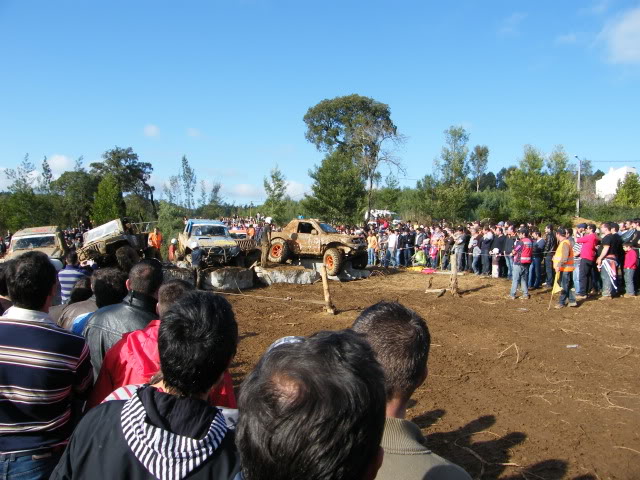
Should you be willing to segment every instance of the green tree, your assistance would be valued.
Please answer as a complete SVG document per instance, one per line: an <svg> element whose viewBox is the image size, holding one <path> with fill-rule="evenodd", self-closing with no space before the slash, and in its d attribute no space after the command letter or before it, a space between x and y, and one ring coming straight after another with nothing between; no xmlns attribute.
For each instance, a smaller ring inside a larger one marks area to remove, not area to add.
<svg viewBox="0 0 640 480"><path fill-rule="evenodd" d="M271 170L269 178L265 177L264 180L264 187L267 197L267 198L263 206L266 214L272 216L273 218L279 225L291 219L285 217L285 209L286 191L287 183L284 175L277 166Z"/></svg>
<svg viewBox="0 0 640 480"><path fill-rule="evenodd" d="M640 207L640 178L638 174L632 173L627 173L623 182L619 182L618 187L613 202L615 205L625 207Z"/></svg>
<svg viewBox="0 0 640 480"><path fill-rule="evenodd" d="M306 137L320 151L331 153L335 150L349 156L358 167L366 185L367 217L371 209L374 185L380 178L380 167L384 165L402 170L402 165L392 152L404 142L404 138L398 134L396 125L392 122L389 106L368 97L352 94L352 95L326 99L309 109L303 119L307 126Z"/></svg>
<svg viewBox="0 0 640 480"><path fill-rule="evenodd" d="M486 171L488 163L489 150L486 145L476 145L471 153L469 160L472 175L476 183L476 192L479 192L481 188L481 180Z"/></svg>
<svg viewBox="0 0 640 480"><path fill-rule="evenodd" d="M523 157L520 161L519 167L507 175L506 182L510 198L510 206L515 220L524 221L550 221L556 223L566 223L574 209L577 193L573 179L573 175L569 168L568 158L562 147L556 147L546 162L542 153L531 145L525 145Z"/></svg>
<svg viewBox="0 0 640 480"><path fill-rule="evenodd" d="M158 208L158 221L157 225L159 229L163 234L166 239L177 238L180 232L184 229L184 225L182 219L185 213L184 209L172 203L162 200L160 200ZM166 258L169 241L165 241L162 248L163 250L162 255Z"/></svg>
<svg viewBox="0 0 640 480"><path fill-rule="evenodd" d="M53 178L52 170L51 169L46 156L45 156L42 163L42 171L39 179L38 186L38 190L42 193L46 194L50 193L51 189L51 185Z"/></svg>
<svg viewBox="0 0 640 480"><path fill-rule="evenodd" d="M184 154L181 162L180 181L181 179L184 195L184 207L189 211L195 209L195 190L197 183L197 177L194 169L190 165L187 158Z"/></svg>
<svg viewBox="0 0 640 480"><path fill-rule="evenodd" d="M34 192L32 187L35 177L35 167L29 158L28 152L23 158L19 165L14 169L6 169L5 174L7 178L11 183L8 187L9 192L13 193L22 192Z"/></svg>
<svg viewBox="0 0 640 480"><path fill-rule="evenodd" d="M112 220L126 215L126 209L121 188L116 178L112 174L108 174L99 182L92 208L92 220L95 225L100 225Z"/></svg>
<svg viewBox="0 0 640 480"><path fill-rule="evenodd" d="M514 171L517 167L511 166L507 168L503 167L496 175L496 188L500 190L507 190L506 178L510 173Z"/></svg>
<svg viewBox="0 0 640 480"><path fill-rule="evenodd" d="M492 171L484 174L480 177L480 191L495 189L497 188L497 180L495 175Z"/></svg>
<svg viewBox="0 0 640 480"><path fill-rule="evenodd" d="M374 200L374 205L376 209L383 209L398 212L399 200L401 193L400 185L396 177L392 175L386 177L384 186L375 191Z"/></svg>
<svg viewBox="0 0 640 480"><path fill-rule="evenodd" d="M452 126L444 131L445 137L445 145L442 149L440 159L436 160L436 168L443 183L447 185L460 184L458 183L468 182L468 176L470 168L467 159L468 153L468 149L467 145L469 136L465 129L461 126Z"/></svg>
<svg viewBox="0 0 640 480"><path fill-rule="evenodd" d="M150 177L153 170L151 163L140 161L138 156L131 147L123 148L117 146L112 149L105 152L102 156L103 161L90 164L90 173L100 178L104 178L107 175L112 175L118 184L120 190L123 194L127 193L131 193L139 197L143 200L149 202L149 206L153 212L153 216L157 218L157 212L154 197L155 188L149 184Z"/></svg>
<svg viewBox="0 0 640 480"><path fill-rule="evenodd" d="M51 191L59 197L60 201L59 216L61 225L76 226L89 219L94 197L98 187L99 179L86 172L81 166L71 171L67 171L62 173L59 178L51 182Z"/></svg>
<svg viewBox="0 0 640 480"><path fill-rule="evenodd" d="M358 215L364 191L364 183L358 168L353 163L349 155L338 150L328 154L322 161L321 165L309 171L309 175L314 181L311 187L311 194L306 196L302 201L302 206L310 216L318 217L327 221L339 223L347 223L359 220Z"/></svg>

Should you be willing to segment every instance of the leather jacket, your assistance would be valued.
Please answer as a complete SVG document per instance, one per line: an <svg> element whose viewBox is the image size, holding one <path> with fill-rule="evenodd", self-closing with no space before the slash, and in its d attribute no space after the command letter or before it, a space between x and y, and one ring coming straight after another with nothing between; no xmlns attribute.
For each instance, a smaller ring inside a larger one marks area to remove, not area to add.
<svg viewBox="0 0 640 480"><path fill-rule="evenodd" d="M124 333L144 328L152 320L157 319L156 307L157 299L143 293L131 291L125 298L122 303L106 306L96 311L88 321L83 333L89 347L94 373L94 378L97 378L106 352L117 342L119 341Z"/></svg>

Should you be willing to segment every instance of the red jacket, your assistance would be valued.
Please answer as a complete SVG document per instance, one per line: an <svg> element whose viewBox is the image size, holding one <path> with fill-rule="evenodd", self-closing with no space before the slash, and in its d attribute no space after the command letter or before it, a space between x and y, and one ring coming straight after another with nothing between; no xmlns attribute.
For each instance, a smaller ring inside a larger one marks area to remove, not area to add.
<svg viewBox="0 0 640 480"><path fill-rule="evenodd" d="M586 260L595 261L596 254L596 250L599 240L595 234L591 233L583 236L576 239L577 242L583 245L580 254L581 258Z"/></svg>
<svg viewBox="0 0 640 480"><path fill-rule="evenodd" d="M126 385L141 384L147 383L160 368L160 364L158 348L158 337L160 320L153 320L143 329L130 332L123 335L121 340L116 343L105 355L99 375L87 404L87 408L91 408L99 404L116 389ZM223 377L223 381L211 392L210 401L212 405L230 408L237 408L232 379L229 373L225 371Z"/></svg>

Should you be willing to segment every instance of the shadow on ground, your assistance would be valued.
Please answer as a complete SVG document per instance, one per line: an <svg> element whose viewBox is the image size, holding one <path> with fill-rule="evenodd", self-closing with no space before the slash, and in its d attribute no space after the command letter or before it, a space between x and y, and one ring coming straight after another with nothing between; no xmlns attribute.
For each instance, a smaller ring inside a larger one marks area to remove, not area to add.
<svg viewBox="0 0 640 480"><path fill-rule="evenodd" d="M498 478L512 480L532 479L557 480L563 479L567 471L567 462L559 459L550 459L530 465L518 464L517 459L512 459L510 449L526 440L527 435L522 432L512 432L500 436L489 429L496 423L496 417L492 415L485 415L456 430L445 432L435 432L427 435L427 446L439 455L461 466L474 478L489 480ZM444 409L437 409L425 413L412 419L421 429L429 428L447 413ZM580 480L586 480L590 477L584 477Z"/></svg>

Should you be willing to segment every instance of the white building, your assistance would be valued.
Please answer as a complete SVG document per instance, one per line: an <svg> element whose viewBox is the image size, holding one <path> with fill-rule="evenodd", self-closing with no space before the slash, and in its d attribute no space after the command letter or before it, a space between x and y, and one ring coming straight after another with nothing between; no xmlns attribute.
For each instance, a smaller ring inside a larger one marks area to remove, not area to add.
<svg viewBox="0 0 640 480"><path fill-rule="evenodd" d="M623 181L628 173L632 173L636 174L637 172L636 168L626 166L616 169L610 168L608 173L604 175L601 179L596 181L596 196L609 200L615 196L618 187L618 183Z"/></svg>

